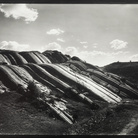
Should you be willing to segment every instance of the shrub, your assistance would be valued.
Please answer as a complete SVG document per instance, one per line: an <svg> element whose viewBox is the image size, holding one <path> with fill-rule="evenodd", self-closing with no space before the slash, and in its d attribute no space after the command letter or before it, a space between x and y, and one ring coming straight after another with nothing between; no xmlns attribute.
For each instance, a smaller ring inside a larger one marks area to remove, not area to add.
<svg viewBox="0 0 138 138"><path fill-rule="evenodd" d="M27 88L28 96L33 97L35 97L36 98L37 96L38 98L41 93L41 89L36 85L34 81L30 81Z"/></svg>

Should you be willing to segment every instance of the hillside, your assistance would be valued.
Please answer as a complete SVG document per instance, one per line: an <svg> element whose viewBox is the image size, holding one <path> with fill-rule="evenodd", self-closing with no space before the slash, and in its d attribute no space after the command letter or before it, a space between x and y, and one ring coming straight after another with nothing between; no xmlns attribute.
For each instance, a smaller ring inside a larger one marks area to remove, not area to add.
<svg viewBox="0 0 138 138"><path fill-rule="evenodd" d="M113 63L103 67L104 71L110 72L126 78L127 79L136 84L138 84L138 62L117 62Z"/></svg>
<svg viewBox="0 0 138 138"><path fill-rule="evenodd" d="M53 51L49 50L42 53L35 51L26 51L22 52L5 50L0 50L0 109L1 113L0 118L0 134L28 134L51 135L75 134L80 135L85 134L117 134L121 133L123 128L130 122L133 116L137 116L137 107L138 91L137 84L133 85L133 81L122 78L123 74L121 71L127 73L123 66L119 65L112 66L107 66L102 69L98 67L87 63L76 57L72 57L69 55L65 55L58 51ZM137 134L137 124L135 124L135 128L130 131L127 132ZM120 67L120 71L116 72L118 67ZM132 77L130 73L127 77ZM134 68L134 65L130 68Z"/></svg>

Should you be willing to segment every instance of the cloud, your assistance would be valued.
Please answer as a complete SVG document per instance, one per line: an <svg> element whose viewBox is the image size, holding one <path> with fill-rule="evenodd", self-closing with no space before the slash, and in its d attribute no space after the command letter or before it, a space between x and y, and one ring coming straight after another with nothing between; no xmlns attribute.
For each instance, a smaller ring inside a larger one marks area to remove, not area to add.
<svg viewBox="0 0 138 138"><path fill-rule="evenodd" d="M89 42L79 42L82 44L87 44Z"/></svg>
<svg viewBox="0 0 138 138"><path fill-rule="evenodd" d="M75 47L68 47L65 49L65 53L71 55L71 56L75 56L78 52L78 49Z"/></svg>
<svg viewBox="0 0 138 138"><path fill-rule="evenodd" d="M75 47L67 47L65 51L65 54L68 54L72 56L76 56L85 61L92 64L99 65L97 64L102 65L104 64L100 62L105 62L105 60L102 60L103 58L106 59L105 58L109 60L109 53L107 53L100 51L88 51L86 50L82 51L78 51L80 50Z"/></svg>
<svg viewBox="0 0 138 138"><path fill-rule="evenodd" d="M118 39L116 39L110 42L111 48L115 49L116 50L126 48L126 47L128 43Z"/></svg>
<svg viewBox="0 0 138 138"><path fill-rule="evenodd" d="M109 52L98 51L94 50L95 51L84 51L76 52L76 56L77 56L81 59L86 61L86 62L96 65L103 66L113 62L115 62L119 60L119 61L122 60L122 61L126 59L123 58L130 52L126 51L126 52L121 51L109 53Z"/></svg>
<svg viewBox="0 0 138 138"><path fill-rule="evenodd" d="M12 50L19 51L25 51L29 49L27 48L31 47L27 44L19 44L18 42L14 41L8 41L10 42L6 41L2 41L0 44L0 49Z"/></svg>
<svg viewBox="0 0 138 138"><path fill-rule="evenodd" d="M88 48L88 46L86 45L82 46L85 48Z"/></svg>
<svg viewBox="0 0 138 138"><path fill-rule="evenodd" d="M59 29L52 29L46 33L49 35L59 35L63 33L64 33L64 31L58 28Z"/></svg>
<svg viewBox="0 0 138 138"><path fill-rule="evenodd" d="M79 43L84 45L82 46L85 48L89 48L87 47L89 46L85 45L89 43L85 41Z"/></svg>
<svg viewBox="0 0 138 138"><path fill-rule="evenodd" d="M44 50L61 50L61 45L57 44L59 43L53 42L51 43L50 43L44 47Z"/></svg>
<svg viewBox="0 0 138 138"><path fill-rule="evenodd" d="M75 47L68 47L65 49L65 53L72 55L74 55L82 57L88 57L90 59L89 57L99 56L114 57L118 55L125 55L129 53L129 51L122 51L114 52L110 53L110 52L96 51L97 50L90 51L84 50L86 51L80 51Z"/></svg>
<svg viewBox="0 0 138 138"><path fill-rule="evenodd" d="M114 56L121 54L119 55L125 55L129 53L129 51L119 51L117 52L113 52L108 54Z"/></svg>
<svg viewBox="0 0 138 138"><path fill-rule="evenodd" d="M10 16L14 18L15 19L24 19L25 22L28 23L32 22L36 20L38 16L38 14L37 10L32 8L28 8L26 4L2 4L0 8L0 11L4 13L6 18L9 18Z"/></svg>
<svg viewBox="0 0 138 138"><path fill-rule="evenodd" d="M115 62L119 60L120 62L120 60L124 61L122 60L128 60L123 58L130 52L128 51L120 51L114 52L110 53L112 52L96 51L98 50L88 51L87 50L79 51L81 50L75 47L67 47L65 50L65 54L68 54L72 56L76 56L85 61L94 65L96 65L103 66L113 62Z"/></svg>
<svg viewBox="0 0 138 138"><path fill-rule="evenodd" d="M129 59L134 61L138 61L138 54L137 54L130 56Z"/></svg>
<svg viewBox="0 0 138 138"><path fill-rule="evenodd" d="M94 43L93 46L93 48L97 48L98 44L99 43Z"/></svg>
<svg viewBox="0 0 138 138"><path fill-rule="evenodd" d="M66 41L61 38L57 38L57 41L64 42Z"/></svg>
<svg viewBox="0 0 138 138"><path fill-rule="evenodd" d="M100 51L94 51L96 50L92 51L85 51L87 50L83 51L79 51L76 47L68 47L65 49L65 53L69 54L73 56L87 57L91 56L89 55L93 56L100 55L104 55L108 56L112 54L110 53L108 53Z"/></svg>

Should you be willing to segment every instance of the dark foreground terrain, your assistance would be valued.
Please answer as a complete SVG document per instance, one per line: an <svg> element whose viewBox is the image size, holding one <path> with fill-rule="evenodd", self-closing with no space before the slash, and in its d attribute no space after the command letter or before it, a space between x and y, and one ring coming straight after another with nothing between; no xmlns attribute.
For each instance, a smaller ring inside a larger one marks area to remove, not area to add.
<svg viewBox="0 0 138 138"><path fill-rule="evenodd" d="M73 125L70 125L63 121L59 119L55 116L49 112L47 108L41 105L35 101L32 101L23 97L15 92L8 92L10 93L5 93L0 96L0 134L5 135L41 135L96 135L105 135L112 134L116 135L121 134L138 134L138 126L137 128L138 120L138 101L134 100L125 100L117 106L112 105L108 106L105 107L97 111L98 110L90 110L86 107L84 107L78 105L82 103L73 103L78 107L73 107L77 109L78 109L79 118L77 120ZM131 124L127 127L126 127L129 123Z"/></svg>

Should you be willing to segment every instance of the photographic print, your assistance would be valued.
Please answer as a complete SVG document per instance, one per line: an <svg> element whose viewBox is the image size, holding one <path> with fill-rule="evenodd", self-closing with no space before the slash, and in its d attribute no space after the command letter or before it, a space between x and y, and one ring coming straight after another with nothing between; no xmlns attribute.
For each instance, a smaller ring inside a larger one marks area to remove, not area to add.
<svg viewBox="0 0 138 138"><path fill-rule="evenodd" d="M138 10L138 4L60 4L24 3L1 3L0 6L0 135L138 135L138 29L138 20L137 16Z"/></svg>

